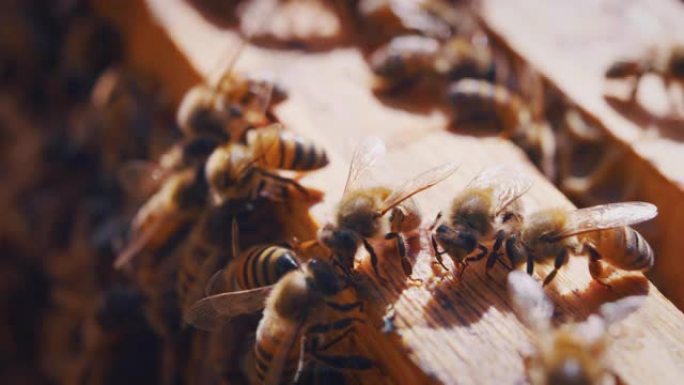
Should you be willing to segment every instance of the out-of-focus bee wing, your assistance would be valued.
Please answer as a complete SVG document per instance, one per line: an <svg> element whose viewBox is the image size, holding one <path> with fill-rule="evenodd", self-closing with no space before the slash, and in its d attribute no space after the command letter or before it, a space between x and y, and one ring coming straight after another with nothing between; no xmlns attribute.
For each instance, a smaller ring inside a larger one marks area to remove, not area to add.
<svg viewBox="0 0 684 385"><path fill-rule="evenodd" d="M223 293L206 297L194 303L187 312L184 317L185 322L203 330L215 330L219 328L226 322L232 318L244 314L253 313L263 309L266 298L272 290L273 286L265 286L254 289L232 292Z"/></svg>
<svg viewBox="0 0 684 385"><path fill-rule="evenodd" d="M167 222L170 218L171 214L167 215L163 215L156 219L154 222L140 230L126 246L122 252L118 255L113 264L114 268L119 269L127 264L143 250L155 233L161 229Z"/></svg>
<svg viewBox="0 0 684 385"><path fill-rule="evenodd" d="M359 143L356 147L353 153L343 195L345 195L349 192L354 190L362 174L373 166L377 162L378 158L384 154L386 150L384 142L379 137L368 137Z"/></svg>
<svg viewBox="0 0 684 385"><path fill-rule="evenodd" d="M626 297L616 301L603 304L599 309L598 313L605 321L609 325L613 323L621 321L639 309L645 303L647 296L643 295L632 296Z"/></svg>
<svg viewBox="0 0 684 385"><path fill-rule="evenodd" d="M392 191L383 202L379 210L379 214L383 215L394 207L412 196L437 184L452 175L458 168L461 164L454 162L448 162L428 170L404 182Z"/></svg>
<svg viewBox="0 0 684 385"><path fill-rule="evenodd" d="M548 330L551 326L550 322L553 312L553 305L545 293L540 283L524 272L520 271L513 271L508 276L508 288L513 307L520 321L533 331L542 332Z"/></svg>
<svg viewBox="0 0 684 385"><path fill-rule="evenodd" d="M493 206L495 215L500 214L505 208L526 193L531 188L533 183L531 179L517 169L504 166L496 166L488 169L482 172L477 176L468 184L467 188L484 189L491 188L493 191L493 198L495 203Z"/></svg>
<svg viewBox="0 0 684 385"><path fill-rule="evenodd" d="M160 186L167 174L156 162L141 160L133 160L126 163L119 168L117 173L117 177L121 185L127 193L131 196L143 198L147 197L156 191Z"/></svg>
<svg viewBox="0 0 684 385"><path fill-rule="evenodd" d="M265 114L271 101L273 93L274 88L274 84L269 81L259 81L251 84L250 87L250 91L255 97L255 108L257 112L261 114Z"/></svg>
<svg viewBox="0 0 684 385"><path fill-rule="evenodd" d="M595 206L576 210L569 213L567 220L562 231L557 234L548 234L551 239L560 239L578 234L636 224L654 218L657 214L657 206L646 202L623 202Z"/></svg>
<svg viewBox="0 0 684 385"><path fill-rule="evenodd" d="M264 377L264 385L278 385L282 384L284 379L282 378L290 352L297 346L297 342L300 341L304 325L301 322L291 326L291 331L278 333L279 343L272 353L272 359ZM264 317L261 322L280 323L277 325L264 325L266 329L275 328L283 328L282 322L274 317Z"/></svg>

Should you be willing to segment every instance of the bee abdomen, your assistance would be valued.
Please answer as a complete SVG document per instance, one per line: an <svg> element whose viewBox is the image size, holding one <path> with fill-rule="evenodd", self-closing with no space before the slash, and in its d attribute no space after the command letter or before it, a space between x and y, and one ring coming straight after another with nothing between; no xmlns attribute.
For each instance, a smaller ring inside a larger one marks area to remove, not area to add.
<svg viewBox="0 0 684 385"><path fill-rule="evenodd" d="M640 233L630 227L624 227L626 252L631 258L625 260L625 262L629 262L625 267L626 270L648 270L654 265L654 254L652 248Z"/></svg>
<svg viewBox="0 0 684 385"><path fill-rule="evenodd" d="M292 250L284 247L274 246L255 246L246 251L242 260L236 279L239 288L245 290L275 284L283 276L288 272L297 268L300 264L298 259Z"/></svg>
<svg viewBox="0 0 684 385"><path fill-rule="evenodd" d="M261 158L260 162L268 168L301 171L315 170L325 166L330 162L324 149L302 137L283 133L275 130L262 129L255 131L250 140L250 145L256 152L255 156Z"/></svg>
<svg viewBox="0 0 684 385"><path fill-rule="evenodd" d="M272 353L281 342L274 337L269 337L263 336L255 345L254 355L255 359L255 369L257 377L260 383L264 383L269 369L271 367L274 356ZM299 361L298 349L291 349L281 373L280 374L280 384L291 384L296 374Z"/></svg>

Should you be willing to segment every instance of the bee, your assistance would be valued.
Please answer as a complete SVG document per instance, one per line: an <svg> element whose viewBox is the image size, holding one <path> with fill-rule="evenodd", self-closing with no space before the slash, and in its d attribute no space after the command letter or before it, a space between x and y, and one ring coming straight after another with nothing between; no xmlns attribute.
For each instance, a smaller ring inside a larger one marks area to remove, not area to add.
<svg viewBox="0 0 684 385"><path fill-rule="evenodd" d="M275 285L248 290L218 294L205 298L195 306L186 321L199 328L213 330L221 324L217 322L224 317L232 317L264 309L263 316L257 328L254 352L255 370L259 383L270 384L292 383L304 358L302 351L310 358L337 369L347 369L362 370L369 369L374 365L371 360L362 356L328 356L324 351L347 336L353 329L354 323L363 319L351 316L331 322L318 323L328 309L342 314L351 312L362 307L362 302L340 303L334 301L335 297L343 291L343 285L332 265L322 260L313 259L283 276ZM334 331L341 331L337 336L322 344L321 336Z"/></svg>
<svg viewBox="0 0 684 385"><path fill-rule="evenodd" d="M307 171L319 169L328 164L328 159L326 153L323 149L301 137L289 134L283 131L281 126L275 124L268 127L250 132L248 136L246 145L238 143L228 143L219 147L211 154L206 163L205 170L213 201L219 203L227 200L247 198L253 200L262 196L278 199L274 192L274 187L280 187L279 193L285 198L289 195L286 186L292 186L304 195L309 196L308 191L296 181L279 175L271 170L277 169Z"/></svg>
<svg viewBox="0 0 684 385"><path fill-rule="evenodd" d="M234 292L254 289L275 284L287 273L300 267L301 261L295 251L287 247L265 244L253 246L245 250L240 249L238 240L239 226L237 220L233 219L231 237L231 257L230 261L225 269L220 270L207 281L206 294L216 290L227 292ZM192 290L187 283L196 281L192 279L188 280L182 277L183 271L181 269L178 289L180 298L184 302L185 297L191 300L196 297L192 295L184 295ZM190 307L189 312L193 312L196 307Z"/></svg>
<svg viewBox="0 0 684 385"><path fill-rule="evenodd" d="M366 187L359 187L360 176L374 164L379 156L385 152L385 146L381 139L371 137L363 141L358 145L353 154L347 179L342 197L337 207L335 222L326 224L319 232L318 237L319 241L333 252L333 261L349 276L353 268L355 254L361 244L369 252L375 275L380 276L378 268L378 258L369 240L385 239L395 240L403 269L407 276L411 277L412 267L406 255L406 242L404 234L417 229L421 223L421 215L416 204L410 197L431 187L445 179L455 172L458 166L454 163L449 163L433 168L410 179L395 188L382 186Z"/></svg>
<svg viewBox="0 0 684 385"><path fill-rule="evenodd" d="M468 38L460 36L453 37L443 41L427 37L414 35L394 37L387 45L375 51L370 60L372 69L376 75L376 82L375 89L382 92L387 91L392 91L412 83L421 78L428 78L432 77L450 80L455 80L467 77L494 80L494 62L492 54L486 39L478 35Z"/></svg>
<svg viewBox="0 0 684 385"><path fill-rule="evenodd" d="M654 262L653 250L641 234L628 226L649 220L657 216L657 208L652 204L644 202L622 202L595 206L571 211L563 208L551 208L535 212L527 217L520 233L511 235L506 242L506 250L511 261L516 265L526 263L527 272L531 275L534 269L534 264L553 260L554 268L544 279L544 286L552 281L560 268L567 263L570 254L589 256L588 267L593 279L602 284L608 273L600 262L603 261L616 268L629 271L644 271L650 269Z"/></svg>
<svg viewBox="0 0 684 385"><path fill-rule="evenodd" d="M461 274L470 262L480 260L488 255L487 268L491 268L499 257L499 250L509 234L518 232L523 223L523 205L519 198L532 187L531 180L511 169L504 167L495 167L481 173L466 186L453 200L446 220L442 220L442 211L438 214L432 227L434 231L431 237L437 261L445 268L441 255L446 254L451 258ZM481 251L478 255L469 257L477 248ZM485 244L493 244L491 253ZM437 250L440 245L443 251Z"/></svg>
<svg viewBox="0 0 684 385"><path fill-rule="evenodd" d="M182 228L196 219L207 204L208 187L201 167L193 169L188 169L173 175L166 180L158 192L153 195L137 212L132 222L132 240L117 257L114 263L114 268L121 268L131 261L135 256L145 250L156 249L160 248Z"/></svg>
<svg viewBox="0 0 684 385"><path fill-rule="evenodd" d="M550 324L553 313L553 305L538 282L523 272L515 271L508 275L508 287L513 307L519 319L534 335L535 353L526 359L527 376L532 385L570 384L583 385L596 385L614 383L618 376L609 368L607 361L607 351L610 344L609 336L607 332L610 325L622 320L642 306L646 296L631 296L601 306L597 314L590 315L584 322L566 324L555 328Z"/></svg>
<svg viewBox="0 0 684 385"><path fill-rule="evenodd" d="M605 75L607 79L632 79L630 97L630 101L635 101L637 94L639 82L642 77L650 73L658 75L662 78L666 88L670 89L676 84L684 85L684 46L678 45L672 47L666 51L650 53L647 57L633 60L621 60L614 63L606 70Z"/></svg>
<svg viewBox="0 0 684 385"><path fill-rule="evenodd" d="M453 122L456 126L472 124L479 126L488 126L493 124L500 132L502 136L511 138L525 149L540 152L540 165L543 172L548 176L553 176L555 172L554 162L556 147L553 131L548 122L543 116L539 102L531 103L524 101L522 97L503 86L479 79L465 78L452 83L449 90L449 99L454 112Z"/></svg>
<svg viewBox="0 0 684 385"><path fill-rule="evenodd" d="M249 128L262 126L269 123L267 112L275 86L270 82L250 79L237 74L232 70L241 52L247 43L243 40L237 50L232 56L227 68L215 85L203 83L195 86L186 93L179 106L177 113L177 122L182 132L187 136L207 136L215 138L223 142L228 141L240 141L245 133Z"/></svg>

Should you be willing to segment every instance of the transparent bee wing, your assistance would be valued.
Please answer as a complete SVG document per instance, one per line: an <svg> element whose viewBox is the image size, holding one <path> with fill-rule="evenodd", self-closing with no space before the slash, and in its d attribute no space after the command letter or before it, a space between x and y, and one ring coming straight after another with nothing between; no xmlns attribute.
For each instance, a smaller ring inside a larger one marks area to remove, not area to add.
<svg viewBox="0 0 684 385"><path fill-rule="evenodd" d="M406 181L393 190L389 195L382 203L378 214L382 215L410 197L435 185L452 175L457 170L460 165L455 162L449 162L428 170Z"/></svg>
<svg viewBox="0 0 684 385"><path fill-rule="evenodd" d="M629 296L616 301L603 304L599 309L599 314L605 321L609 325L624 319L639 309L645 303L647 296L643 295L637 295L635 296Z"/></svg>
<svg viewBox="0 0 684 385"><path fill-rule="evenodd" d="M292 350L297 348L298 342L301 342L301 334L304 326L301 322L288 327L289 330L279 332L277 336L272 336L272 338L276 337L279 341L272 352L272 358L264 378L264 385L281 385L285 379L283 377L288 359L291 355ZM263 325L259 324L259 329L263 329L265 334L272 330L282 330L284 326L282 322L274 317L264 317L261 322L266 323ZM299 358L301 361L301 352Z"/></svg>
<svg viewBox="0 0 684 385"><path fill-rule="evenodd" d="M261 115L265 115L272 98L274 88L274 84L272 82L264 80L264 81L253 82L250 86L250 91L254 96L254 104L255 112Z"/></svg>
<svg viewBox="0 0 684 385"><path fill-rule="evenodd" d="M143 198L147 197L154 193L160 186L167 175L164 169L155 162L143 160L134 160L127 162L118 169L117 174L118 180L125 191L131 196Z"/></svg>
<svg viewBox="0 0 684 385"><path fill-rule="evenodd" d="M541 332L549 330L551 325L550 321L553 314L553 305L545 293L540 283L524 272L520 271L513 271L508 276L508 288L513 307L520 321L529 328L534 331Z"/></svg>
<svg viewBox="0 0 684 385"><path fill-rule="evenodd" d="M497 216L509 205L526 193L532 186L532 180L521 171L514 168L503 166L496 166L488 169L482 172L470 182L467 188L484 189L493 189L494 207L494 212Z"/></svg>
<svg viewBox="0 0 684 385"><path fill-rule="evenodd" d="M184 317L185 322L199 329L211 331L219 328L226 322L232 318L244 314L253 313L263 309L266 298L274 287L271 285L248 290L223 293L206 297L198 301L192 305Z"/></svg>
<svg viewBox="0 0 684 385"><path fill-rule="evenodd" d="M128 243L122 252L116 258L113 265L115 269L119 269L126 265L141 252L152 238L167 222L170 219L171 215L161 215L161 216L148 226L147 226L134 236L132 240Z"/></svg>
<svg viewBox="0 0 684 385"><path fill-rule="evenodd" d="M576 210L569 213L564 229L557 234L548 234L552 238L559 239L583 233L631 225L646 221L657 216L657 206L646 202L623 202L595 206Z"/></svg>
<svg viewBox="0 0 684 385"><path fill-rule="evenodd" d="M359 143L355 149L352 157L343 195L355 190L357 184L361 179L362 174L372 167L383 154L387 151L384 143L379 137L368 137Z"/></svg>

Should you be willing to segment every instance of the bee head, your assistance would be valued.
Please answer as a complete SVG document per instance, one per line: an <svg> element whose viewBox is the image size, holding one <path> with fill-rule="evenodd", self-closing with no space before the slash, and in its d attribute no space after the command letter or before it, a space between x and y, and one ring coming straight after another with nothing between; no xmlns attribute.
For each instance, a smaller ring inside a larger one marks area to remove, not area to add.
<svg viewBox="0 0 684 385"><path fill-rule="evenodd" d="M450 253L455 253L465 255L475 250L478 244L476 237L470 232L456 230L442 223L435 231L435 237L438 243Z"/></svg>
<svg viewBox="0 0 684 385"><path fill-rule="evenodd" d="M335 253L344 255L355 254L360 242L359 238L353 230L345 228L339 228L331 224L328 224L319 231L318 236L319 242L327 247Z"/></svg>
<svg viewBox="0 0 684 385"><path fill-rule="evenodd" d="M212 102L214 90L204 85L200 85L193 88L186 93L178 108L177 119L178 124L182 132L186 135L192 135L211 136L223 139L228 139L224 130L224 119L221 112L215 108L214 102Z"/></svg>
<svg viewBox="0 0 684 385"><path fill-rule="evenodd" d="M323 294L323 295L328 296L334 295L341 291L342 287L342 284L337 274L331 264L325 261L317 259L313 259L308 262L307 268L311 274L307 277L307 284L311 289Z"/></svg>

